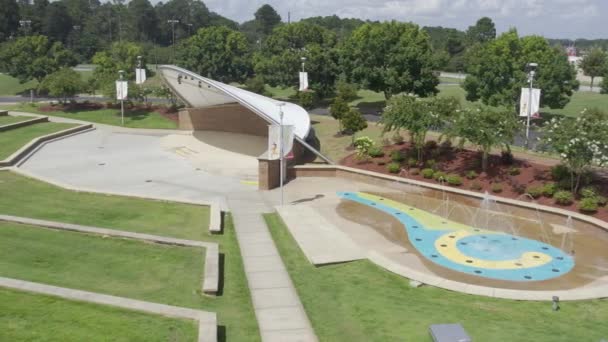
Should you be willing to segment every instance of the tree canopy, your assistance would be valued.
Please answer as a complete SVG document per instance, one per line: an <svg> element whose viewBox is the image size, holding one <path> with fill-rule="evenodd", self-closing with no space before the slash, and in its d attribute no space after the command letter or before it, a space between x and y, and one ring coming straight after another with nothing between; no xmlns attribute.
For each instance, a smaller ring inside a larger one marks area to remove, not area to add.
<svg viewBox="0 0 608 342"><path fill-rule="evenodd" d="M177 57L178 65L204 76L224 82L242 82L247 79L251 72L248 44L245 36L241 33L223 26L216 27L202 28L198 32L183 43L180 48Z"/></svg>
<svg viewBox="0 0 608 342"><path fill-rule="evenodd" d="M594 79L599 76L605 76L608 72L608 54L602 49L597 47L590 50L588 54L581 60L580 67L583 71L585 75L591 77L591 88L593 88L594 83Z"/></svg>
<svg viewBox="0 0 608 342"><path fill-rule="evenodd" d="M475 25L469 27L466 33L469 40L473 43L485 43L490 41L496 38L496 30L495 25L491 18L483 17L478 20Z"/></svg>
<svg viewBox="0 0 608 342"><path fill-rule="evenodd" d="M45 77L40 86L41 90L47 91L49 95L65 100L70 97L75 95L84 88L84 85L80 74L71 68L62 68Z"/></svg>
<svg viewBox="0 0 608 342"><path fill-rule="evenodd" d="M15 0L0 0L0 42L3 42L16 33L19 27L19 18L20 20L19 6Z"/></svg>
<svg viewBox="0 0 608 342"><path fill-rule="evenodd" d="M351 82L357 83L368 89L384 93L387 98L403 92L424 96L435 95L438 91L436 87L439 81L434 72L437 64L430 45L428 35L416 25L409 23L401 23L394 21L379 23L367 23L356 29L340 48L340 60L343 70Z"/></svg>
<svg viewBox="0 0 608 342"><path fill-rule="evenodd" d="M270 34L275 27L282 21L280 16L273 7L267 4L263 4L254 14L257 30L264 35Z"/></svg>
<svg viewBox="0 0 608 342"><path fill-rule="evenodd" d="M551 47L543 37L535 36L528 36L520 38L514 29L503 34L498 38L483 45L479 45L471 54L468 69L469 74L465 80L463 86L467 93L466 98L471 101L481 100L485 104L493 106L507 106L514 109L518 102L521 87L527 87L527 75L525 71L527 63L534 62L539 64L534 83L535 87L542 88L541 105L553 108L562 108L569 102L574 90L578 89L574 67L570 65L565 54L558 49Z"/></svg>

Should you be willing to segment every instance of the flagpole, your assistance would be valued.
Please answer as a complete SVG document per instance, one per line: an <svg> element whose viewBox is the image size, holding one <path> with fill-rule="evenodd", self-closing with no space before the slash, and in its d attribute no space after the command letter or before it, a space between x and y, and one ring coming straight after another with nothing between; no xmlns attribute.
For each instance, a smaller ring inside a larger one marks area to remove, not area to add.
<svg viewBox="0 0 608 342"><path fill-rule="evenodd" d="M533 95L532 97L533 88L533 84L535 73L535 68L537 67L537 63L529 63L527 66L529 70L529 87L528 108L526 128L526 132L525 149L529 149L529 143L530 127L532 111L532 103Z"/></svg>

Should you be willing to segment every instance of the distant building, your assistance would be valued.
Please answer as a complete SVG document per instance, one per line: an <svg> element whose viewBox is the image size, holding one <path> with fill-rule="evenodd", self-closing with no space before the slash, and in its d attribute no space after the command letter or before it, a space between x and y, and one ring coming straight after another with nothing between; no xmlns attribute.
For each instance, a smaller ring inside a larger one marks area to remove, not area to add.
<svg viewBox="0 0 608 342"><path fill-rule="evenodd" d="M577 49L573 46L571 46L566 49L569 63L573 65L578 68L580 63L582 59L582 57L578 56L578 54Z"/></svg>

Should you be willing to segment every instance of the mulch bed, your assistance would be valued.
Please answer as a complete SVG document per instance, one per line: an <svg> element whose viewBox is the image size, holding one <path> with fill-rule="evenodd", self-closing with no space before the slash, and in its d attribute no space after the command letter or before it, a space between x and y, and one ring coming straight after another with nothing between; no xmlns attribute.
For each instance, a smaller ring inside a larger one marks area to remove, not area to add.
<svg viewBox="0 0 608 342"><path fill-rule="evenodd" d="M110 102L106 103L96 102L78 102L70 103L41 105L38 109L42 112L58 112L56 111L70 112L91 111L105 109L120 109L120 103L116 103ZM162 116L172 121L177 122L178 120L178 111L173 107L169 107L162 105L154 105L134 104L127 102L125 104L125 109L138 112L157 112Z"/></svg>
<svg viewBox="0 0 608 342"><path fill-rule="evenodd" d="M426 146L423 155L425 161L431 159L436 161L436 169L445 173L458 175L462 178L463 184L455 187L481 193L488 192L495 196L528 201L532 200L525 192L526 188L543 185L552 182L551 167L524 160L516 159L508 162L499 155L490 155L488 173L482 173L481 168L481 152L446 146ZM341 165L424 182L437 183L434 179L425 179L421 174L415 175L410 171L415 168L420 171L425 167L407 167L408 156L417 156L408 142L401 145L392 145L383 147L385 157L371 158L366 161L357 160L355 152L340 161ZM400 151L406 158L401 164L402 168L400 174L391 174L386 167L392 162L390 156L392 151ZM571 205L567 206L555 204L553 198L541 197L534 201L540 204L578 212L578 199ZM608 181L601 179L595 179L590 185L595 186L605 197L608 193ZM597 213L589 215L608 222L608 208L599 208ZM465 176L470 169L480 174L475 180L469 180ZM499 193L491 192L494 183L501 183L503 190ZM519 175L514 175L509 173L512 168L519 168ZM481 190L475 190L471 188L474 183L481 186Z"/></svg>

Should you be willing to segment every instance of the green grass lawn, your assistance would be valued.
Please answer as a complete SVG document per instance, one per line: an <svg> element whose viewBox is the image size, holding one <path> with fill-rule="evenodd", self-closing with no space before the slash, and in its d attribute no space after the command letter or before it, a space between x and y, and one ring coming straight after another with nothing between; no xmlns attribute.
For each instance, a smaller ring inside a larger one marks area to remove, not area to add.
<svg viewBox="0 0 608 342"><path fill-rule="evenodd" d="M34 117L26 116L0 116L0 126L7 125L20 122L29 120L34 119Z"/></svg>
<svg viewBox="0 0 608 342"><path fill-rule="evenodd" d="M44 123L40 123L6 131L0 133L0 160L4 160L29 142L38 137L57 132L76 126L75 124L59 123L46 122Z"/></svg>
<svg viewBox="0 0 608 342"><path fill-rule="evenodd" d="M217 312L220 326L220 341L259 341L259 335L247 284L232 221L230 216L225 217L223 235L212 235L208 232L209 208L191 205L135 199L123 197L69 191L34 180L6 171L0 171L0 193L11 194L11 196L0 196L0 214L14 215L133 231L187 239L213 241L219 243L223 261L223 287L221 295L217 297L204 296L192 301L189 306ZM199 269L185 269L185 273L191 272L198 273ZM189 298L193 293L185 293L183 298ZM175 264L176 268L182 269L182 264ZM64 232L50 232L58 234L68 234ZM203 260L200 252L198 259Z"/></svg>
<svg viewBox="0 0 608 342"><path fill-rule="evenodd" d="M102 341L128 342L135 341L196 341L198 333L198 328L195 322L191 321L173 319L99 305L66 300L59 298L0 288L0 301L2 309L0 313L0 341L36 341L57 342Z"/></svg>
<svg viewBox="0 0 608 342"><path fill-rule="evenodd" d="M154 201L116 196L111 196L66 190L55 186L6 171L0 171L0 193L11 194L11 196L0 196L0 213L8 215L20 216L94 226L139 232L171 237L198 240L208 239L209 213L209 207L174 203L172 202Z"/></svg>
<svg viewBox="0 0 608 342"><path fill-rule="evenodd" d="M204 307L204 299L200 292L203 269L203 250L199 248L191 248L153 244L130 240L114 238L108 238L80 233L51 230L0 221L0 275L7 277L60 286L179 306L199 308Z"/></svg>
<svg viewBox="0 0 608 342"><path fill-rule="evenodd" d="M13 111L28 112L61 117L117 126L121 126L121 113L120 108L116 109L82 110L84 111L47 111L43 112L39 109L40 104L23 104L4 106L1 108ZM137 128L160 129L174 129L178 127L176 123L164 117L158 112L143 110L133 110L125 109L125 127Z"/></svg>
<svg viewBox="0 0 608 342"><path fill-rule="evenodd" d="M13 96L21 93L32 88L37 87L37 81L31 81L21 84L17 79L5 74L0 74L0 96ZM27 95L29 96L29 92Z"/></svg>
<svg viewBox="0 0 608 342"><path fill-rule="evenodd" d="M428 331L428 325L440 323L461 323L475 341L597 341L608 338L608 325L604 322L608 316L608 300L577 302L563 302L559 312L552 312L550 302L533 302L502 300L461 294L428 286L415 289L409 286L408 280L380 268L368 261L360 261L320 267L315 267L309 263L278 216L269 213L265 218L281 255L318 337L322 341L431 341Z"/></svg>

